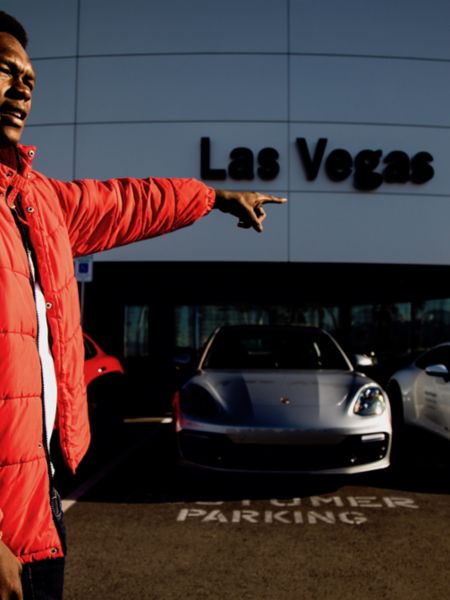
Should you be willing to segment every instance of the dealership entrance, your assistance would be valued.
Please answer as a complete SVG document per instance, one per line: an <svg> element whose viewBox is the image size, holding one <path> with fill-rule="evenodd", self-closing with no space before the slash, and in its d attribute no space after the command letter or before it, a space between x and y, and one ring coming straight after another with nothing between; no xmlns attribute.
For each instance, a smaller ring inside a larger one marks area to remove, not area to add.
<svg viewBox="0 0 450 600"><path fill-rule="evenodd" d="M374 365L370 374L383 382L397 368L406 364L421 351L450 338L450 267L440 266L286 263L270 263L100 262L95 264L94 281L86 285L84 327L108 349L122 357L139 396L152 399L155 404L167 405L175 383L173 359L177 354L198 351L216 327L226 323L284 323L317 325L332 333L350 356L363 353L374 357Z"/></svg>

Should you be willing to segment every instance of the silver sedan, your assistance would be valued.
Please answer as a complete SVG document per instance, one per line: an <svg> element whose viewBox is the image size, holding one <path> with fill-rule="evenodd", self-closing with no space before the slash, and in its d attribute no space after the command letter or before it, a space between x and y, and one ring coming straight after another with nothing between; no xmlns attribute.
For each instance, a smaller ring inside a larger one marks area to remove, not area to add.
<svg viewBox="0 0 450 600"><path fill-rule="evenodd" d="M422 353L411 365L397 371L390 379L387 386L392 405L394 425L400 431L403 425L417 426L450 441L450 343L442 343Z"/></svg>
<svg viewBox="0 0 450 600"><path fill-rule="evenodd" d="M391 432L390 406L386 393L376 382L356 371L342 349L330 335L319 328L298 326L222 326L212 335L199 361L197 370L175 395L173 404L178 448L181 461L210 468L244 471L284 471L304 473L339 474L359 473L388 467L390 462Z"/></svg>

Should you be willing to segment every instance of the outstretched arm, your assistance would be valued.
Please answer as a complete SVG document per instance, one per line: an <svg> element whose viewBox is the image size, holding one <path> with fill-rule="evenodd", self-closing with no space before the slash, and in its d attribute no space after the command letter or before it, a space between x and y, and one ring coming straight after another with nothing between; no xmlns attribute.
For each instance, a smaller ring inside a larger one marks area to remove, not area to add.
<svg viewBox="0 0 450 600"><path fill-rule="evenodd" d="M189 225L208 213L213 207L237 217L239 227L252 228L259 232L263 230L263 222L266 216L263 205L267 203L285 203L286 199L267 194L245 191L216 190L195 179L157 178L137 179L131 178L113 179L105 181L85 180L66 182L49 179L41 175L43 189L48 188L47 197L55 199L56 194L55 210L61 210L69 233L73 255L80 256L98 252L122 245L157 236Z"/></svg>
<svg viewBox="0 0 450 600"><path fill-rule="evenodd" d="M214 207L226 213L228 213L238 218L238 226L245 228L252 228L259 232L263 231L263 222L266 217L266 213L263 207L264 204L269 203L281 204L287 202L286 198L256 192L244 191L216 190L216 197Z"/></svg>

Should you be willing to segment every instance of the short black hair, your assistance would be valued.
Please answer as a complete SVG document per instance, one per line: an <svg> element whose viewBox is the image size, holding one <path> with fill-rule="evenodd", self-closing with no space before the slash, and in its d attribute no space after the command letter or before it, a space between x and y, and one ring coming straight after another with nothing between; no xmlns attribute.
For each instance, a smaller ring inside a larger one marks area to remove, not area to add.
<svg viewBox="0 0 450 600"><path fill-rule="evenodd" d="M0 11L0 32L4 32L9 34L16 38L21 45L25 49L28 43L28 35L25 29L21 23L16 19L14 17L3 11Z"/></svg>

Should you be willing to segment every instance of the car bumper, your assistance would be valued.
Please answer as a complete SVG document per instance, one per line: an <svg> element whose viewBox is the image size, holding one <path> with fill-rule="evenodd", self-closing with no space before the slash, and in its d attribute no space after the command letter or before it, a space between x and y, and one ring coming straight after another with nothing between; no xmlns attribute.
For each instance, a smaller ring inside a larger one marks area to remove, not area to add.
<svg viewBox="0 0 450 600"><path fill-rule="evenodd" d="M391 442L390 432L384 431L345 434L333 432L315 432L308 435L291 434L286 436L286 432L266 432L261 435L231 435L224 433L210 432L182 429L177 434L179 452L182 460L188 463L212 469L239 471L314 473L325 474L351 474L386 468L391 464L389 459Z"/></svg>

